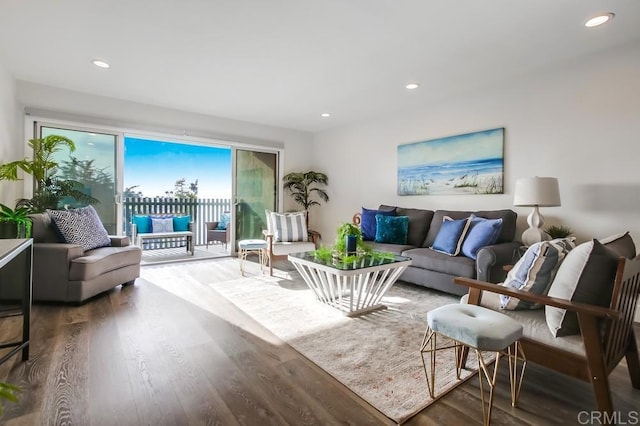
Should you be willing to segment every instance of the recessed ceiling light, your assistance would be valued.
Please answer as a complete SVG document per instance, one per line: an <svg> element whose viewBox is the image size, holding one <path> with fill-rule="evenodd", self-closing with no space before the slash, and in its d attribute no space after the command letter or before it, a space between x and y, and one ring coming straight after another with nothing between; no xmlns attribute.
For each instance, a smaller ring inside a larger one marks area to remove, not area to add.
<svg viewBox="0 0 640 426"><path fill-rule="evenodd" d="M100 60L99 60L96 59L91 62L96 66L102 68L110 68L110 66L107 62Z"/></svg>
<svg viewBox="0 0 640 426"><path fill-rule="evenodd" d="M616 15L613 13L605 13L607 14L602 14L594 17L588 20L584 25L587 27L593 27L601 25L607 22L612 19Z"/></svg>
<svg viewBox="0 0 640 426"><path fill-rule="evenodd" d="M321 116L322 117L326 118L331 116L331 114L329 113L322 113Z"/></svg>
<svg viewBox="0 0 640 426"><path fill-rule="evenodd" d="M411 90L417 89L419 86L419 84L417 83L410 83L406 85L405 88Z"/></svg>

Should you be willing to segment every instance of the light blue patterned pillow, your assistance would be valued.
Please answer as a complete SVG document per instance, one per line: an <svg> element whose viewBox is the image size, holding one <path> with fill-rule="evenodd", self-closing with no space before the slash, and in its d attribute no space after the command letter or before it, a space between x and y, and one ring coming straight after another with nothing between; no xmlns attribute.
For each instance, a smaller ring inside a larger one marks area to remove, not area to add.
<svg viewBox="0 0 640 426"><path fill-rule="evenodd" d="M376 227L375 242L381 243L400 244L406 245L407 243L409 218L406 216L390 216L378 214L376 217Z"/></svg>
<svg viewBox="0 0 640 426"><path fill-rule="evenodd" d="M538 242L530 246L522 257L509 272L503 286L530 292L536 294L546 294L557 271L565 256L575 247L574 237L549 241ZM540 305L508 296L500 295L501 309L512 310L535 309L542 308Z"/></svg>
<svg viewBox="0 0 640 426"><path fill-rule="evenodd" d="M173 218L159 218L151 217L152 225L152 233L159 233L174 232L173 225Z"/></svg>

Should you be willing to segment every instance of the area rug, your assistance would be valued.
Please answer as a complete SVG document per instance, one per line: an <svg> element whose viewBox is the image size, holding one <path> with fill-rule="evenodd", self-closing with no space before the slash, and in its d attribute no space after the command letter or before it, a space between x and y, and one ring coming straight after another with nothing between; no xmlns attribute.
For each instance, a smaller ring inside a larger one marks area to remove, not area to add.
<svg viewBox="0 0 640 426"><path fill-rule="evenodd" d="M458 303L457 297L398 282L388 292L382 302L389 308L353 318L347 317L337 310L318 302L295 270L277 271L277 277L262 276L256 264L250 266L247 277L240 277L237 259L216 259L211 261L145 267L142 271L143 278L208 310L216 312L194 293L181 294L179 287L181 281L188 280L218 292L254 319L395 422L402 423L434 401L429 397L419 348L426 328L426 313L430 310L449 303ZM475 370L463 370L462 381L456 380L452 350L439 353L436 383L436 399L464 381ZM467 366L475 366L475 360L470 357Z"/></svg>

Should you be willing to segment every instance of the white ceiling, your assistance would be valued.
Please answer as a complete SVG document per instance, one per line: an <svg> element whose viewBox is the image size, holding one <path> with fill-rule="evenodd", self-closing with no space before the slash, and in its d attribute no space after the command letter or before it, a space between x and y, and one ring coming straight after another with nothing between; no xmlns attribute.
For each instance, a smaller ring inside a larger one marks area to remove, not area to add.
<svg viewBox="0 0 640 426"><path fill-rule="evenodd" d="M313 132L391 113L421 107L465 92L515 78L623 44L640 43L640 0L332 0L316 1L294 0L0 0L0 59L17 79L88 93L205 114ZM587 30L582 23L597 12L615 12L615 19L603 26ZM112 64L109 70L98 69L89 62L96 57ZM422 86L411 93L403 85L414 80ZM331 112L331 118L320 118L322 112Z"/></svg>

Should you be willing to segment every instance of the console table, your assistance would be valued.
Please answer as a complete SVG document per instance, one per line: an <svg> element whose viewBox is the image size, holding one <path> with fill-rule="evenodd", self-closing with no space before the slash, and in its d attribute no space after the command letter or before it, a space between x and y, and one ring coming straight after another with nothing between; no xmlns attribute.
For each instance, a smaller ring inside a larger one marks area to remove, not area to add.
<svg viewBox="0 0 640 426"><path fill-rule="evenodd" d="M6 354L0 358L0 365L22 350L22 360L27 361L29 356L30 319L32 295L32 239L0 239L0 319L11 316L23 316L22 333L22 340L13 342L0 342L0 349L13 348Z"/></svg>

